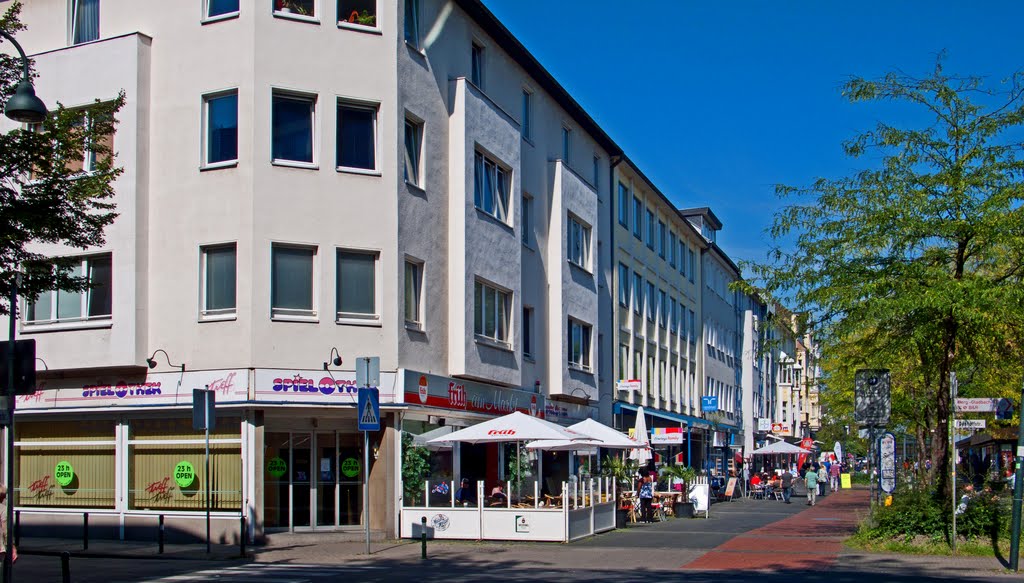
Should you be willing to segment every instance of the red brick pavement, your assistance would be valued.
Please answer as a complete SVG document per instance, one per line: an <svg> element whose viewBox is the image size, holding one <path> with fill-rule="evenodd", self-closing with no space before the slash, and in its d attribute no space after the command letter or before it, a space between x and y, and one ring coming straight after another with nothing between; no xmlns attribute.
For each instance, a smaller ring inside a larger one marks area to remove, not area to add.
<svg viewBox="0 0 1024 583"><path fill-rule="evenodd" d="M865 490L844 490L820 499L817 505L795 515L747 532L722 544L681 568L689 570L736 570L822 569L834 565L842 548L842 540L854 532L868 507L869 492Z"/></svg>

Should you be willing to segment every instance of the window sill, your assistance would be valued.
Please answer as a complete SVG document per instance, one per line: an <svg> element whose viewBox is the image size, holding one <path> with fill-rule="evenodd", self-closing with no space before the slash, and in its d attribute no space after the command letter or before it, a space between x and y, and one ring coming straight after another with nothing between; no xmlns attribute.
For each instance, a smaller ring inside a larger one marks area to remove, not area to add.
<svg viewBox="0 0 1024 583"><path fill-rule="evenodd" d="M412 43L406 39L404 42L407 48L412 52L421 58L426 59L426 54L422 48Z"/></svg>
<svg viewBox="0 0 1024 583"><path fill-rule="evenodd" d="M578 372L586 374L593 376L594 372L593 372L592 368L572 363L568 363L568 369L571 371Z"/></svg>
<svg viewBox="0 0 1024 583"><path fill-rule="evenodd" d="M568 264L575 269L583 272L592 278L594 276L593 272L589 269L581 265L570 260L566 260Z"/></svg>
<svg viewBox="0 0 1024 583"><path fill-rule="evenodd" d="M239 18L240 14L239 11L223 14L210 17L204 17L201 21L202 25L210 24Z"/></svg>
<svg viewBox="0 0 1024 583"><path fill-rule="evenodd" d="M234 311L229 313L215 314L200 314L198 321L199 323L208 322L231 321L237 320L237 315Z"/></svg>
<svg viewBox="0 0 1024 583"><path fill-rule="evenodd" d="M367 317L337 316L334 322L338 325L344 325L368 327L382 327L381 317L377 316Z"/></svg>
<svg viewBox="0 0 1024 583"><path fill-rule="evenodd" d="M56 332L78 330L101 329L112 328L113 323L112 318L59 322L37 323L23 323L21 328L21 334L26 334Z"/></svg>
<svg viewBox="0 0 1024 583"><path fill-rule="evenodd" d="M425 330L422 323L418 322L406 321L404 325L405 329L411 331L425 334Z"/></svg>
<svg viewBox="0 0 1024 583"><path fill-rule="evenodd" d="M536 248L532 245L528 243L524 242L522 242L522 246L532 252L536 252Z"/></svg>
<svg viewBox="0 0 1024 583"><path fill-rule="evenodd" d="M474 339L477 344L511 353L513 351L508 343L478 335L475 335Z"/></svg>
<svg viewBox="0 0 1024 583"><path fill-rule="evenodd" d="M531 363L536 363L536 359L530 354L528 354L524 353L523 357L523 361Z"/></svg>
<svg viewBox="0 0 1024 583"><path fill-rule="evenodd" d="M337 173L379 177L383 175L380 170L372 169L367 169L338 166L336 169Z"/></svg>
<svg viewBox="0 0 1024 583"><path fill-rule="evenodd" d="M275 314L272 313L271 317L271 321L288 322L315 323L319 323L319 318L315 313L310 315Z"/></svg>
<svg viewBox="0 0 1024 583"><path fill-rule="evenodd" d="M273 13L273 17L289 20L319 25L321 20L315 16L311 16L299 14L297 13L283 12L275 10Z"/></svg>
<svg viewBox="0 0 1024 583"><path fill-rule="evenodd" d="M484 220L487 220L499 226L504 228L510 232L514 234L514 227L482 209L478 207L474 207L478 215L482 216Z"/></svg>
<svg viewBox="0 0 1024 583"><path fill-rule="evenodd" d="M237 159L233 160L207 164L201 165L199 169L201 173L202 172L227 168L233 168L238 166L238 160Z"/></svg>
<svg viewBox="0 0 1024 583"><path fill-rule="evenodd" d="M346 21L338 21L337 25L339 29L349 30L369 34L378 35L382 35L382 29L378 26L372 26L350 23Z"/></svg>
<svg viewBox="0 0 1024 583"><path fill-rule="evenodd" d="M275 166L294 168L314 170L319 170L319 166L315 163L308 162L273 159L271 164Z"/></svg>
<svg viewBox="0 0 1024 583"><path fill-rule="evenodd" d="M412 190L417 194L426 195L426 191L425 188L413 182L406 180L404 182L407 187Z"/></svg>
<svg viewBox="0 0 1024 583"><path fill-rule="evenodd" d="M535 147L535 144L531 137L529 137L523 134L521 134L521 136L522 140L532 147Z"/></svg>

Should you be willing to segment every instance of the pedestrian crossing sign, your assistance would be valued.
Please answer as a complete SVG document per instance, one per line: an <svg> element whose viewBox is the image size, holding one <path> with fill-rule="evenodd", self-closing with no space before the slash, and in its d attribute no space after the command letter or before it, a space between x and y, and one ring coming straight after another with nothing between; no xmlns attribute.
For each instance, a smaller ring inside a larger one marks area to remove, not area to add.
<svg viewBox="0 0 1024 583"><path fill-rule="evenodd" d="M380 425L379 392L378 388L369 388L363 387L358 389L357 409L358 421L358 430L363 431L380 431Z"/></svg>

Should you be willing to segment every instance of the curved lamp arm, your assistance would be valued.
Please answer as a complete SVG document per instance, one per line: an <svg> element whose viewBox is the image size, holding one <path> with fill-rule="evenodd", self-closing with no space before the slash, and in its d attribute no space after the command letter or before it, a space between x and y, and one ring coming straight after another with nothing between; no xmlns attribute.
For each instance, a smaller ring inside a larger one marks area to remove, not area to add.
<svg viewBox="0 0 1024 583"><path fill-rule="evenodd" d="M150 357L146 359L146 363L151 370L157 366L157 362L154 357L159 353L163 354L168 365L175 368L179 368L183 373L185 370L185 363L178 365L174 364L170 362L168 353L163 349L157 349Z"/></svg>
<svg viewBox="0 0 1024 583"><path fill-rule="evenodd" d="M1 30L0 31L0 36L8 40L13 44L20 56L22 62L23 70L22 81L29 81L30 75L29 61L23 49L13 36Z"/></svg>

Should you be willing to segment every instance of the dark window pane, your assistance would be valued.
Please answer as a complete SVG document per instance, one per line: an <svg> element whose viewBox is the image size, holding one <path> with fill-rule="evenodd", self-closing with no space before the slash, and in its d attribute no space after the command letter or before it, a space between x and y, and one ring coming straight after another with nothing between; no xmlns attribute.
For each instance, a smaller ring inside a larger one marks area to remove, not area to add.
<svg viewBox="0 0 1024 583"><path fill-rule="evenodd" d="M339 0L338 5L338 20L365 26L376 26L376 20L377 0Z"/></svg>
<svg viewBox="0 0 1024 583"><path fill-rule="evenodd" d="M375 255L339 251L337 258L337 300L338 312L371 315L375 314L375 280L374 271L376 259Z"/></svg>
<svg viewBox="0 0 1024 583"><path fill-rule="evenodd" d="M238 126L237 93L209 99L207 104L208 112L208 162L213 163L237 159L237 132Z"/></svg>
<svg viewBox="0 0 1024 583"><path fill-rule="evenodd" d="M205 309L209 311L222 310L233 310L236 306L236 249L232 247L225 247L211 248L206 251L206 304Z"/></svg>
<svg viewBox="0 0 1024 583"><path fill-rule="evenodd" d="M312 148L313 137L312 116L313 103L310 99L274 96L272 110L273 124L272 147L272 157L276 160L285 160L311 163L313 159Z"/></svg>
<svg viewBox="0 0 1024 583"><path fill-rule="evenodd" d="M312 275L313 251L309 249L282 247L274 247L272 256L272 304L274 308L293 310L312 310Z"/></svg>
<svg viewBox="0 0 1024 583"><path fill-rule="evenodd" d="M110 256L91 258L88 262L90 287L89 294L88 316L92 317L112 314L112 269Z"/></svg>
<svg viewBox="0 0 1024 583"><path fill-rule="evenodd" d="M73 28L74 26L73 44L76 44L93 41L99 39L100 0L74 0Z"/></svg>
<svg viewBox="0 0 1024 583"><path fill-rule="evenodd" d="M374 111L362 108L338 107L338 125L337 166L342 167L369 169L375 169L375 152Z"/></svg>
<svg viewBox="0 0 1024 583"><path fill-rule="evenodd" d="M239 11L239 0L208 0L208 16L210 17L237 12Z"/></svg>

